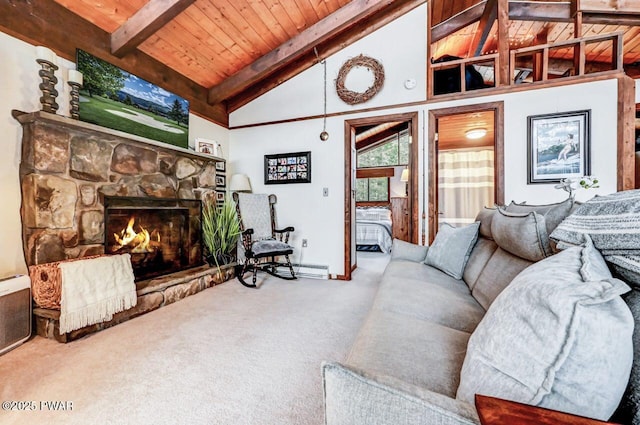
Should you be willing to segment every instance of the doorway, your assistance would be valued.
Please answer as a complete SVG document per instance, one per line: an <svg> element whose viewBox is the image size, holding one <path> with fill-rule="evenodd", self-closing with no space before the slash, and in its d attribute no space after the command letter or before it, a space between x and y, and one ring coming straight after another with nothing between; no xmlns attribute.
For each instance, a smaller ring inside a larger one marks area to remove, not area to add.
<svg viewBox="0 0 640 425"><path fill-rule="evenodd" d="M387 207L392 214L392 205L401 205L396 214L406 214L406 228L402 231L408 241L417 242L418 238L417 218L418 214L418 144L414 139L418 132L418 112L398 114L349 120L345 121L345 241L344 245L345 259L345 274L340 279L350 280L352 271L357 267L356 234L356 197L361 207ZM398 146L402 145L401 140L406 140L408 163L404 165L361 167L358 171L358 150L372 152L376 149L382 149L390 140L392 145L395 136L398 140ZM382 200L379 189L386 182L387 194ZM397 184L403 184L404 193L397 193ZM365 200L367 191L374 197ZM399 220L396 220L396 232L398 230ZM403 201L399 204L395 201Z"/></svg>
<svg viewBox="0 0 640 425"><path fill-rule="evenodd" d="M429 112L428 213L429 244L434 239L439 227L444 223L454 226L462 226L473 222L478 211L485 206L504 203L504 180L503 166L504 162L503 141L503 102L490 103L434 110Z"/></svg>

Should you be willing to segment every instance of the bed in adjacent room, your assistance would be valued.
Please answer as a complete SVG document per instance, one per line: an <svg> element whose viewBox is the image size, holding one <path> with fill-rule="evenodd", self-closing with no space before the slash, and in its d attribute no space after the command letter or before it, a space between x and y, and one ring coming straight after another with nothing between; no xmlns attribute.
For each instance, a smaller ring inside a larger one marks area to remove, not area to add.
<svg viewBox="0 0 640 425"><path fill-rule="evenodd" d="M356 207L356 246L357 250L366 251L375 251L379 250L385 253L389 253L392 245L392 222L390 209L385 207Z"/></svg>

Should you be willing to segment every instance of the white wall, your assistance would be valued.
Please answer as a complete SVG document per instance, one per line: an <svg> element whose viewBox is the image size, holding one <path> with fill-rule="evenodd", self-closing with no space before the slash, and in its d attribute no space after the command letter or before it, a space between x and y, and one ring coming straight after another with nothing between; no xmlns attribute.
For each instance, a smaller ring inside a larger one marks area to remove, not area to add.
<svg viewBox="0 0 640 425"><path fill-rule="evenodd" d="M504 102L505 117L505 202L525 200L530 203L554 202L566 198L566 192L555 189L553 184L527 185L527 116L548 113L591 109L591 142L592 174L601 179L601 189L580 190L577 197L582 201L598 193L604 194L616 191L617 101L617 80L611 80L491 96L410 107L392 108L366 113L357 113L327 118L327 125L331 138L326 142L320 142L318 135L322 129L322 121L318 119L275 124L239 129L235 126L303 117L322 113L322 78L321 65L317 65L231 114L230 163L232 171L249 174L255 192L275 193L279 198L278 212L281 225L294 225L296 230L293 242L304 263L328 265L332 275L344 275L344 122L348 119L418 111L419 115L419 135L414 135L413 142L419 144L419 167L421 175L419 191L420 217L425 207L425 193L428 182L425 177L427 118L428 110L471 104L499 101ZM344 103L336 96L334 86L329 85L329 112L333 112L420 101L425 99L426 7L421 7L327 59L332 82L343 61L360 53L365 53L381 61L390 80L383 90L370 101L355 108ZM263 155L304 150L312 151L312 184L263 185ZM401 85L406 78L418 78L418 88L408 91ZM299 244L302 238L309 239L309 247L302 250ZM329 198L322 198L322 187L329 187ZM425 224L419 221L420 232Z"/></svg>
<svg viewBox="0 0 640 425"><path fill-rule="evenodd" d="M0 67L0 132L3 136L3 155L0 155L0 200L2 204L0 211L0 277L27 271L22 250L22 228L20 214L20 201L19 168L21 153L22 127L11 115L12 109L30 112L40 110L39 98L41 94L38 86L41 80L37 73L40 67L36 62L36 50L34 46L0 32L0 56L2 63ZM196 137L218 140L222 145L224 157L228 156L229 130L191 114L189 140L191 145ZM59 105L58 115L69 116L69 88L66 83L66 73L69 68L74 69L75 63L59 58L58 63L60 69L55 73L59 80L57 88L60 94L56 100Z"/></svg>

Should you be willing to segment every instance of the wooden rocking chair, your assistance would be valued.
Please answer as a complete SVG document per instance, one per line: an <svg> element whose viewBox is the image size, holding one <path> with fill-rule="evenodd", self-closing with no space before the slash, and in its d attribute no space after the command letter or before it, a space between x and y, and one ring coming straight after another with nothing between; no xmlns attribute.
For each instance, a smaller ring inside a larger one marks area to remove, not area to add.
<svg viewBox="0 0 640 425"><path fill-rule="evenodd" d="M243 285L249 287L256 287L257 271L264 271L276 277L288 280L297 279L289 258L293 251L293 247L288 244L290 232L294 231L294 227L287 227L283 229L276 229L275 210L274 206L277 200L275 195L239 193L233 193L233 198L235 202L240 225L242 247L244 251L244 264L236 266L236 276ZM252 283L247 283L244 279L244 274L252 272ZM277 269L281 267L288 267L288 271L283 274ZM275 257L285 257L285 262L278 262Z"/></svg>

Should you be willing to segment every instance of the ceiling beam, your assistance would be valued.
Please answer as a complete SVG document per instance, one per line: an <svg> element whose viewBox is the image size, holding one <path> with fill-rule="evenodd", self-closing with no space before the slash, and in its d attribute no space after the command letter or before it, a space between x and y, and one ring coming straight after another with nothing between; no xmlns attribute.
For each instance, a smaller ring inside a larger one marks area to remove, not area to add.
<svg viewBox="0 0 640 425"><path fill-rule="evenodd" d="M132 16L121 26L111 34L111 50L112 54L118 57L122 57L134 50L149 37L177 16L188 7L196 1L194 0L151 0Z"/></svg>
<svg viewBox="0 0 640 425"><path fill-rule="evenodd" d="M477 4L432 27L430 42L434 43L477 21L481 19L485 6L486 0Z"/></svg>
<svg viewBox="0 0 640 425"><path fill-rule="evenodd" d="M489 0L485 3L485 7L482 15L479 21L478 27L469 45L468 53L468 57L480 56L484 45L497 18L497 0Z"/></svg>
<svg viewBox="0 0 640 425"><path fill-rule="evenodd" d="M343 49L354 42L374 32L385 25L426 2L425 0L396 1L387 8L379 11L363 21L338 34L334 37L316 45L319 55L319 59L311 50L306 52L285 66L268 75L227 100L227 112L233 112L253 100L314 65L319 61Z"/></svg>
<svg viewBox="0 0 640 425"><path fill-rule="evenodd" d="M379 12L388 10L396 6L408 3L425 3L426 0L417 1L413 0L353 0L347 4L273 50L239 71L219 84L210 89L208 99L210 104L215 104L234 96L281 68L294 62L320 44L359 24L367 24L370 17Z"/></svg>
<svg viewBox="0 0 640 425"><path fill-rule="evenodd" d="M510 20L542 21L551 22L572 22L571 1L553 2L519 1L509 1L509 16Z"/></svg>
<svg viewBox="0 0 640 425"><path fill-rule="evenodd" d="M52 49L62 57L75 62L76 48L79 48L180 96L190 101L190 111L224 126L228 126L228 113L223 105L209 105L206 101L208 90L158 61L139 51L135 51L123 58L117 58L111 54L110 34L75 14L56 2L48 0L6 0L0 2L0 30L17 38L35 45L43 45ZM72 28L74 36L70 37L69 32Z"/></svg>

